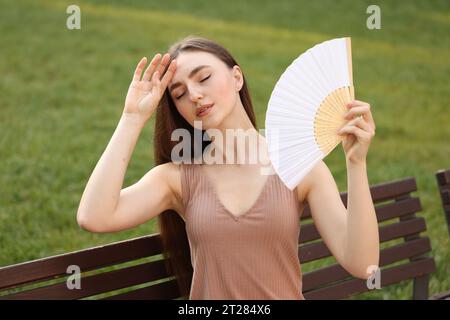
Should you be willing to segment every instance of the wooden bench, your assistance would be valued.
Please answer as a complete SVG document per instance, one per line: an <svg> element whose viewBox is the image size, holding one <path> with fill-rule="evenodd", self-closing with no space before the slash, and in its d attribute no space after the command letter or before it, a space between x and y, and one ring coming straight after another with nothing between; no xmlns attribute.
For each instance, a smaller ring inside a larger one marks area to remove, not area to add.
<svg viewBox="0 0 450 320"><path fill-rule="evenodd" d="M9 266L0 268L0 299L146 299L181 299L174 277L166 272L165 262L162 258L162 248L159 233L133 239ZM418 189L414 177L400 180L371 186L371 193L376 209L379 225L381 254L380 259L381 288L409 280L414 282L411 299L429 299L428 291L429 275L436 270L434 258L428 256L431 250L430 239L422 234L426 229L426 223L423 217L416 216L416 212L422 211L420 199L410 194ZM302 266L312 263L332 261L328 264L303 273L303 293L306 299L341 299L369 291L365 280L352 277L330 257L330 252L322 240L311 218L309 207L306 206L301 218L301 229L299 241L299 256ZM69 290L66 285L67 269L71 265L78 265L82 271L81 288ZM340 193L345 206L347 202L347 193Z"/></svg>
<svg viewBox="0 0 450 320"><path fill-rule="evenodd" d="M446 170L441 170L437 171L436 176L436 178L441 199L444 212L446 219L449 234L450 236L450 169Z"/></svg>
<svg viewBox="0 0 450 320"><path fill-rule="evenodd" d="M439 192L442 202L443 211L446 219L448 233L450 234L450 169L445 170L440 170L436 172L436 178ZM448 292L443 292L435 295L430 299L437 300L450 300L450 291L446 291Z"/></svg>

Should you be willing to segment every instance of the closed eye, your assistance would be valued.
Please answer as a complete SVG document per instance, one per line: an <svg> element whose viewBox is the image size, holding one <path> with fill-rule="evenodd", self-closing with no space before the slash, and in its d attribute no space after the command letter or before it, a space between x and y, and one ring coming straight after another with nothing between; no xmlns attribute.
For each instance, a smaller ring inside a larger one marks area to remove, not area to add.
<svg viewBox="0 0 450 320"><path fill-rule="evenodd" d="M208 76L199 82L203 82L210 78L211 75Z"/></svg>
<svg viewBox="0 0 450 320"><path fill-rule="evenodd" d="M208 76L200 81L201 82L203 82L210 78L211 75ZM182 94L175 98L177 99L177 100L181 98L184 94L185 93Z"/></svg>

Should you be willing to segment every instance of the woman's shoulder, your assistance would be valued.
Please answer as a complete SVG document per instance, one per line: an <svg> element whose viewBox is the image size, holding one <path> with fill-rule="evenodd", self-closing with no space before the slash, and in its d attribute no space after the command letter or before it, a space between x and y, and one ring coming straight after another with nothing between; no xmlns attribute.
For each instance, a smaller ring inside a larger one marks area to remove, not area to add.
<svg viewBox="0 0 450 320"><path fill-rule="evenodd" d="M172 184L177 184L175 183L181 182L181 175L183 171L193 170L199 166L199 164L189 163L179 162L181 163L173 162L169 162L158 165L162 171L166 174L169 180Z"/></svg>
<svg viewBox="0 0 450 320"><path fill-rule="evenodd" d="M175 210L181 214L184 214L183 209L183 200L182 177L183 171L192 170L198 165L192 164L180 162L181 163L172 162L168 162L158 165L158 166L167 180L166 180L169 186L172 191Z"/></svg>
<svg viewBox="0 0 450 320"><path fill-rule="evenodd" d="M181 203L182 190L181 185L181 169L182 171L181 165L173 162L167 162L162 164L157 165L157 166L169 187L172 191L173 203L175 208L174 209L179 212L182 208Z"/></svg>
<svg viewBox="0 0 450 320"><path fill-rule="evenodd" d="M181 175L183 171L194 170L200 166L201 164L190 163L180 162L179 163L175 162L168 162L160 165L159 164L160 170L161 170L165 173L168 178L168 180L171 184L172 185L181 184Z"/></svg>
<svg viewBox="0 0 450 320"><path fill-rule="evenodd" d="M330 171L328 167L324 161L320 160L305 176L297 186L296 188L299 199L303 202L307 200L308 194L313 186L313 182L320 183L324 180L324 176L329 175Z"/></svg>

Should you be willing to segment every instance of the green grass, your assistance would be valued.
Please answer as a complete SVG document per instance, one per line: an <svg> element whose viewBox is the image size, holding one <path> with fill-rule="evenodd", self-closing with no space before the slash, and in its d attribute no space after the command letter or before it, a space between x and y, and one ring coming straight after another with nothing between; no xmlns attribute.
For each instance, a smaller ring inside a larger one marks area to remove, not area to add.
<svg viewBox="0 0 450 320"><path fill-rule="evenodd" d="M367 30L366 25L368 1L228 1L216 2L187 0L176 3L163 1L143 1L128 4L124 1L76 1L81 9L81 30L66 30L66 8L72 1L0 1L0 36L2 47L0 55L0 128L0 262L2 266L157 232L156 219L133 229L115 234L92 234L81 230L76 223L76 212L80 198L90 174L112 135L122 111L124 98L136 63L140 57L166 51L171 43L189 34L203 35L221 43L229 49L243 68L253 96L259 127L263 129L266 104L274 84L284 70L296 56L316 43L335 37L352 36L354 77L357 98L371 103L378 131L369 150L368 171L370 184L411 176L416 177L428 228L438 269L431 277L430 294L450 289L449 268L449 241L434 176L436 170L450 167L450 137L449 92L450 6L447 1L377 1L381 8L382 26L381 30ZM153 118L141 134L126 175L124 186L134 183L154 165L152 150ZM325 159L341 190L346 190L346 169L342 148L338 148ZM409 299L411 295L411 282L362 295L357 299Z"/></svg>

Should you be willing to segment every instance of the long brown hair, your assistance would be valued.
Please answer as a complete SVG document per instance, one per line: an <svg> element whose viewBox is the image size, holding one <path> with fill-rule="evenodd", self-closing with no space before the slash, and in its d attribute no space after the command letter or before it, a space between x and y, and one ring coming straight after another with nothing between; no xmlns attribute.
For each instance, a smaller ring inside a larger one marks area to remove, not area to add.
<svg viewBox="0 0 450 320"><path fill-rule="evenodd" d="M164 250L164 257L168 262L166 265L167 271L171 274L175 275L181 295L185 298L189 297L193 269L192 269L189 243L186 232L184 220L173 210L167 210L158 215L158 220L161 238ZM203 140L200 147L194 138L194 130L200 130L191 126L178 111L167 89L164 94L156 111L155 127L154 134L154 154L155 164L158 165L172 161L171 156L172 148L179 142L175 141L171 141L171 135L174 129L184 128L190 132L192 150L191 154L193 158L196 153L194 150L201 147L201 154L211 142ZM224 62L230 69L234 66L238 64L229 52L222 46L215 42L205 38L196 36L189 36L173 44L169 49L171 60L176 58L181 52L190 51L201 51L211 53ZM243 85L239 93L244 108L255 129L257 128L253 107L246 81L244 76ZM206 131L202 130L201 138Z"/></svg>

